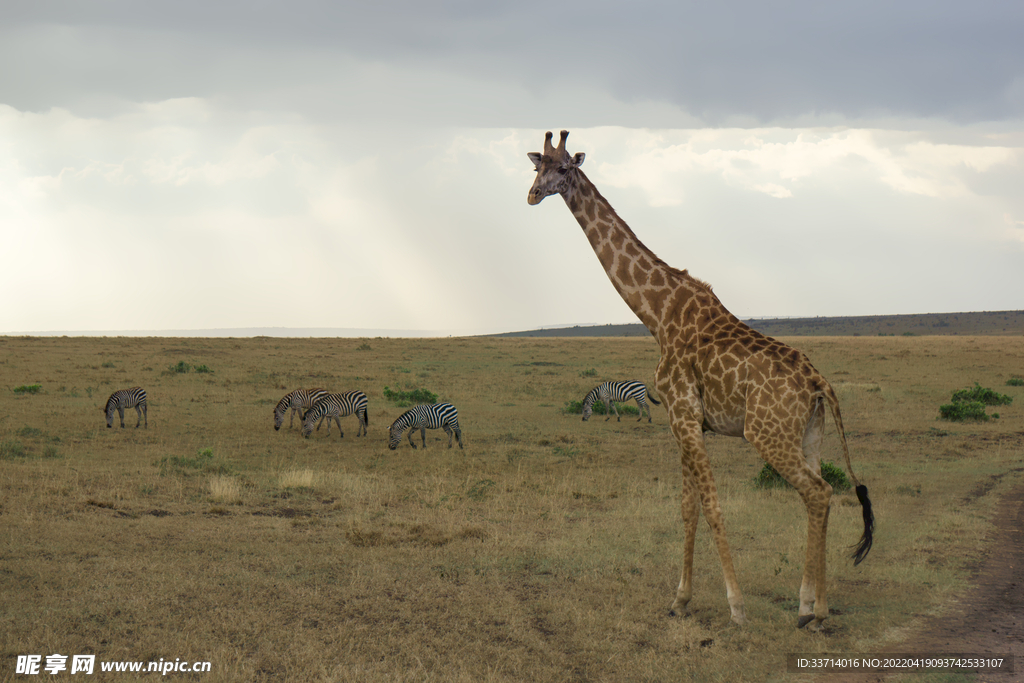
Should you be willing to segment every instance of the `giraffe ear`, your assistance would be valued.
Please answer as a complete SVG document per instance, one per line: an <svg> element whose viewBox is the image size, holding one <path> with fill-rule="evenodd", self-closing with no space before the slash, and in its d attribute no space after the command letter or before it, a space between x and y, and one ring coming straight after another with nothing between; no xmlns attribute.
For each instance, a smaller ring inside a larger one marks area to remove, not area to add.
<svg viewBox="0 0 1024 683"><path fill-rule="evenodd" d="M572 158L570 164L573 167L577 167L581 166L583 162L585 157L585 153L581 152L577 152Z"/></svg>
<svg viewBox="0 0 1024 683"><path fill-rule="evenodd" d="M530 152L527 156L534 165L538 170L541 163L542 156L541 153Z"/></svg>

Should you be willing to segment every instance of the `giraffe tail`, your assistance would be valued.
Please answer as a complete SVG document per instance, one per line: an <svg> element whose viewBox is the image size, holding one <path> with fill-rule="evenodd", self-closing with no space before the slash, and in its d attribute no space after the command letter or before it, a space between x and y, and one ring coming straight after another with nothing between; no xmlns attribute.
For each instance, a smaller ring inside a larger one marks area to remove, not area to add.
<svg viewBox="0 0 1024 683"><path fill-rule="evenodd" d="M837 428L841 443L847 469L855 486L855 491L862 508L864 531L860 541L854 546L854 551L851 556L855 566L864 560L873 545L874 519L871 502L868 495L868 488L860 483L853 471L838 400L830 385L824 393Z"/></svg>

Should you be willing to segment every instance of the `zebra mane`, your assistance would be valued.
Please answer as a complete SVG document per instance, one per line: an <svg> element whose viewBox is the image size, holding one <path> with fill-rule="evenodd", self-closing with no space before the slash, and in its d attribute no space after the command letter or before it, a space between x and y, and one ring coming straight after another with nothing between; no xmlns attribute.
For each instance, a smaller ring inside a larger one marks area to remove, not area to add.
<svg viewBox="0 0 1024 683"><path fill-rule="evenodd" d="M593 405L598 398L600 387L604 385L598 385L591 390L586 396L583 401L584 406L588 405Z"/></svg>

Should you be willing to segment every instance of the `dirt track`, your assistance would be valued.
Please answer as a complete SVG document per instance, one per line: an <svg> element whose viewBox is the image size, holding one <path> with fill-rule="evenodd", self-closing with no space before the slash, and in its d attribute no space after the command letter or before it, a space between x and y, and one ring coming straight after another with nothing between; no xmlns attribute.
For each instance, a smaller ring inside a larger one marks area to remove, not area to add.
<svg viewBox="0 0 1024 683"><path fill-rule="evenodd" d="M975 587L960 599L956 607L944 616L931 619L914 635L899 644L885 649L890 653L951 654L1011 654L1014 658L1014 673L979 674L975 680L982 682L1005 683L1024 680L1024 528L1024 487L1019 487L1004 497L994 523L996 528L994 542L988 555L980 562L972 579ZM890 674L832 674L821 677L830 683L879 682L887 680ZM976 492L982 496L986 490Z"/></svg>

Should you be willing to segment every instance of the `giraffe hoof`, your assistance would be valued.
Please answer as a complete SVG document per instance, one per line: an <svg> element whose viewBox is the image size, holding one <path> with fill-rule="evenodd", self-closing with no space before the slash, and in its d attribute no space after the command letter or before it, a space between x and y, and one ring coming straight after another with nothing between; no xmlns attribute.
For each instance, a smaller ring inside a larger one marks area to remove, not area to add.
<svg viewBox="0 0 1024 683"><path fill-rule="evenodd" d="M804 628L808 623L813 622L815 618L813 614L807 615L800 615L798 622L798 628Z"/></svg>

